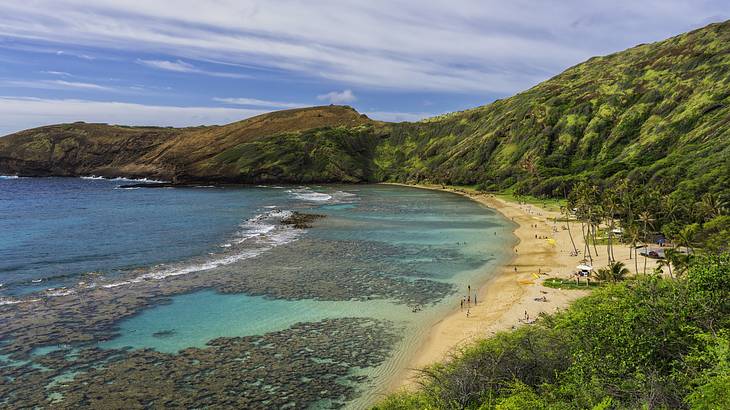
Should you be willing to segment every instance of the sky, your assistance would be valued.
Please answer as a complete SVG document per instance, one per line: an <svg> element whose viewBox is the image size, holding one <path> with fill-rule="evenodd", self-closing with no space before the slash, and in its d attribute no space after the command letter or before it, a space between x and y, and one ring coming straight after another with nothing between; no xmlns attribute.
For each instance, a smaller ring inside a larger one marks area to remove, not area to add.
<svg viewBox="0 0 730 410"><path fill-rule="evenodd" d="M515 94L593 56L609 54L642 43L653 42L712 23L730 19L730 2L723 0L502 1L480 0L362 0L274 0L262 1L226 0L1 0L0 5L0 135L47 124L77 121L138 125L180 126L227 123L274 110L329 104L347 104L377 120L408 121L482 105Z"/></svg>

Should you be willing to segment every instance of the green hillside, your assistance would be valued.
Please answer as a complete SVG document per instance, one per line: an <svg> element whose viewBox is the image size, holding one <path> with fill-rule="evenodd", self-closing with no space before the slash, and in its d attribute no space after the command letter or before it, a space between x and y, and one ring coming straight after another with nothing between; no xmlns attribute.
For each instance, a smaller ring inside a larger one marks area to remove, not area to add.
<svg viewBox="0 0 730 410"><path fill-rule="evenodd" d="M696 192L727 190L730 185L730 56L730 22L714 25L657 43L639 46L609 56L592 58L525 92L486 106L413 124L396 126L390 139L380 146L376 163L383 165L383 176L399 180L430 180L455 184L479 184L490 189L503 189L513 186L516 190L537 195L562 195L563 187L581 178L603 181L609 179L629 178L636 183L651 183L674 187L682 186Z"/></svg>
<svg viewBox="0 0 730 410"><path fill-rule="evenodd" d="M656 186L666 193L679 188L694 195L727 191L730 180L730 21L713 25L660 42L642 45L609 56L592 58L524 92L488 105L413 123L384 123L371 120L348 107L333 106L281 111L222 126L179 129L110 126L101 124L69 124L43 127L0 138L0 173L28 175L71 175L142 176L171 179L181 182L215 181L248 183L269 182L369 182L384 181L474 184L489 190L511 189L522 194L561 196L581 179L602 183L628 178L632 183Z"/></svg>

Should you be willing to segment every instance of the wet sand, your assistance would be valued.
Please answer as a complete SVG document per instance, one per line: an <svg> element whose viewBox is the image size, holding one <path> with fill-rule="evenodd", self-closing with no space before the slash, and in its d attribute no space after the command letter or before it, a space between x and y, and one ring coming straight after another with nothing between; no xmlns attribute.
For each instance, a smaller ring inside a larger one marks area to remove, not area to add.
<svg viewBox="0 0 730 410"><path fill-rule="evenodd" d="M434 325L406 368L391 384L391 390L416 386L418 369L443 360L478 339L488 337L498 332L524 325L525 312L533 319L543 312L549 313L565 308L573 301L588 294L588 291L554 289L543 286L541 282L548 278L569 278L583 256L570 256L572 248L568 231L563 229L564 223L555 223L553 218L560 217L559 212L550 212L531 205L523 205L506 201L489 194L482 194L437 186L416 185L421 188L458 193L497 211L517 224L514 233L519 241L515 247L513 259L497 274L477 290L477 304L460 308L461 294L466 295L468 284L464 284L458 295L454 297L454 312ZM574 241L579 250L583 247L582 239L576 230L580 226L571 226ZM534 300L545 297L546 301ZM472 295L476 290L472 286Z"/></svg>

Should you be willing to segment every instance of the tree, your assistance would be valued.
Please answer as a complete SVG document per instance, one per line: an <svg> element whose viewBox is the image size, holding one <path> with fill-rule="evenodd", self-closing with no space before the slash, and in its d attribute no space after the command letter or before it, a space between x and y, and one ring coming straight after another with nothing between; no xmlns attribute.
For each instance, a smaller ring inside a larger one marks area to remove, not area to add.
<svg viewBox="0 0 730 410"><path fill-rule="evenodd" d="M578 251L570 228L570 223L571 213L569 209L569 206L561 206L560 210L562 215L566 218L565 219L569 236L573 249L573 253L577 255Z"/></svg>
<svg viewBox="0 0 730 410"><path fill-rule="evenodd" d="M663 272L663 267L667 267L668 269L670 278L674 278L673 273L672 274L671 262L666 258L661 258L657 260L657 268Z"/></svg>
<svg viewBox="0 0 730 410"><path fill-rule="evenodd" d="M708 192L703 194L699 202L700 208L704 214L705 218L708 220L719 216L724 215L727 210L727 204L719 195Z"/></svg>
<svg viewBox="0 0 730 410"><path fill-rule="evenodd" d="M643 225L642 234L644 241L644 274L646 274L647 262L648 254L649 250L648 243L647 239L649 235L649 228L653 226L653 217L649 210L643 210L639 215L639 219Z"/></svg>
<svg viewBox="0 0 730 410"><path fill-rule="evenodd" d="M631 273L629 269L627 269L623 263L619 261L613 261L607 266L598 270L596 274L597 278L602 281L610 281L615 283L622 280Z"/></svg>

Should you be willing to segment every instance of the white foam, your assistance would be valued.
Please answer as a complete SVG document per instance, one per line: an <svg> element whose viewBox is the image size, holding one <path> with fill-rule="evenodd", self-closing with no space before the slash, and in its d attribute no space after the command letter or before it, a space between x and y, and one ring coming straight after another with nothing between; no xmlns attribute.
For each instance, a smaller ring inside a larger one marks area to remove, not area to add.
<svg viewBox="0 0 730 410"><path fill-rule="evenodd" d="M301 231L288 226L278 224L280 220L292 215L292 211L273 210L253 217L241 223L242 230L236 233L236 236L232 242L219 245L227 250L220 254L213 254L209 260L185 264L178 264L161 269L157 269L150 272L131 279L102 285L103 288L110 288L137 283L150 280L157 280L204 271L231 264L243 260L255 257L277 246L291 242L297 239ZM245 248L239 247L245 242L251 242L251 247L247 244Z"/></svg>
<svg viewBox="0 0 730 410"><path fill-rule="evenodd" d="M282 220L292 215L293 211L276 209L255 216L241 223L242 230L236 233L233 241L219 245L226 250L220 254L211 253L212 257L207 260L169 266L164 264L160 264L149 272L133 278L110 283L98 284L101 288L110 289L122 286L153 280L157 280L204 271L227 265L257 256L278 246L296 240L302 231L289 226L279 224ZM49 297L64 296L76 293L76 290L63 288L48 288L44 294ZM36 301L40 299L27 300L23 299L19 300L0 298L0 305L5 305ZM98 285L92 282L82 287L93 288ZM245 248L240 246L243 242L248 242ZM43 280L35 279L33 283L38 283Z"/></svg>
<svg viewBox="0 0 730 410"><path fill-rule="evenodd" d="M304 188L300 189L292 189L287 191L293 198L305 201L320 202L325 202L331 200L332 196L328 194L313 191L308 188Z"/></svg>
<svg viewBox="0 0 730 410"><path fill-rule="evenodd" d="M0 179L19 179L20 177L16 175L0 175Z"/></svg>
<svg viewBox="0 0 730 410"><path fill-rule="evenodd" d="M83 176L79 177L80 179L91 180L105 180L121 182L129 182L150 183L164 183L170 181L157 180L145 178L133 178L121 177L109 178L101 176L92 175L90 176Z"/></svg>
<svg viewBox="0 0 730 410"><path fill-rule="evenodd" d="M299 188L286 190L292 197L296 199L310 202L327 203L349 203L356 199L357 195L351 192L339 191L332 192L331 194L321 192L317 192L308 187L301 187Z"/></svg>
<svg viewBox="0 0 730 410"><path fill-rule="evenodd" d="M5 305L13 305L22 303L26 303L37 302L41 300L39 299L18 299L0 298L0 306Z"/></svg>
<svg viewBox="0 0 730 410"><path fill-rule="evenodd" d="M70 295L76 293L76 292L70 289L59 289L55 290L49 289L46 291L46 295L51 297L64 296Z"/></svg>

